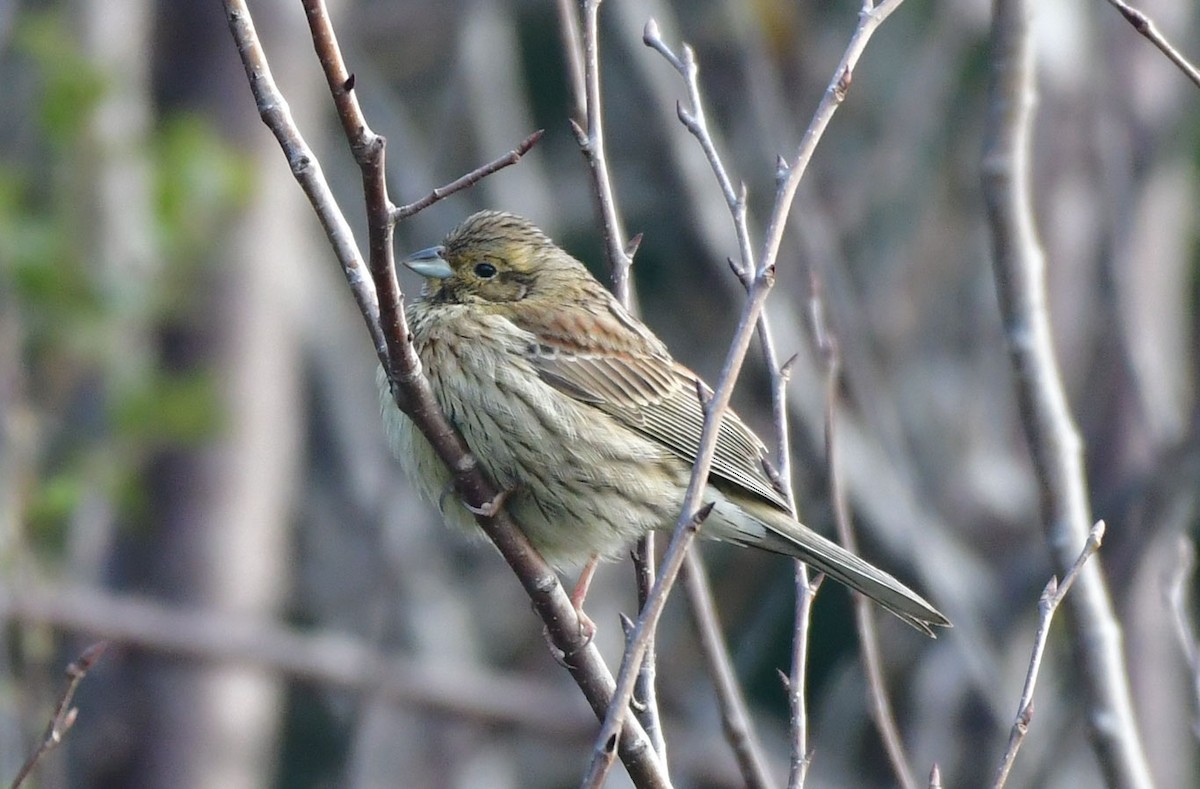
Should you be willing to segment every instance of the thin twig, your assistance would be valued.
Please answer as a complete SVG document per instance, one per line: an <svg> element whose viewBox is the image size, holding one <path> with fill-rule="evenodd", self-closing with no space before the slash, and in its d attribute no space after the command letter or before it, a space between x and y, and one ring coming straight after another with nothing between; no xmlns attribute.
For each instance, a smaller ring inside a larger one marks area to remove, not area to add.
<svg viewBox="0 0 1200 789"><path fill-rule="evenodd" d="M702 561L690 551L688 562L700 569L691 575L685 588L724 716L726 734L747 785L756 786L770 785L757 739L745 710L747 706L740 687L730 673L731 660L720 629ZM656 21L652 18L644 25L643 42L660 53L679 73L685 82L690 107L677 104L677 114L682 124L696 137L710 164L730 211L738 240L741 263L730 263L740 281L749 289L751 282L750 273L756 270L747 219L745 187L736 192L710 133L698 83L698 66L692 49L684 43L682 57L676 55L662 39ZM790 477L790 452L785 399L786 375L779 365L765 309L759 316L757 327L773 383L772 390L778 452L776 480L792 513L796 515ZM800 721L804 721L803 680L789 684L797 692L788 696L801 707ZM807 590L807 570L800 562L797 581ZM809 608L803 607L806 619Z"/></svg>
<svg viewBox="0 0 1200 789"><path fill-rule="evenodd" d="M108 646L107 641L100 641L86 648L80 656L66 668L68 683L62 694L40 742L28 758L10 785L12 789L18 789L29 776L43 757L61 743L76 721L78 714L78 709L72 705L75 694L80 684Z"/></svg>
<svg viewBox="0 0 1200 789"><path fill-rule="evenodd" d="M1169 579L1165 592L1168 606L1171 612L1176 637L1190 673L1194 702L1192 728L1194 737L1200 738L1200 647L1189 610L1188 597L1194 575L1195 563L1195 548L1193 542L1181 534L1178 541L1177 563Z"/></svg>
<svg viewBox="0 0 1200 789"><path fill-rule="evenodd" d="M576 107L583 117L586 129L573 119L571 123L580 149L589 165L614 295L623 306L631 310L633 300L630 274L633 258L641 239L640 233L626 243L607 161L604 137L603 108L600 96L600 79L598 13L601 0L587 0L583 4L583 24L581 29L575 8L566 0L559 2L560 26L571 74ZM666 764L666 743L662 728L655 684L657 655L653 637L647 643L635 681L634 698L636 715L650 737L662 763ZM639 538L632 554L640 610L644 607L655 581L655 542L653 534Z"/></svg>
<svg viewBox="0 0 1200 789"><path fill-rule="evenodd" d="M792 161L780 161L777 170L777 190L761 251L745 305L712 397L705 406L705 421L690 482L682 504L682 511L663 562L663 568L650 600L640 616L637 627L623 658L612 703L593 750L593 761L583 785L596 787L602 779L606 748L616 741L632 691L634 673L628 668L640 661L647 639L655 628L659 614L682 561L682 557L699 525L697 508L708 479L720 425L766 299L774 285L776 264L783 234L799 183L826 128L846 95L852 71L872 34L902 0L887 0L876 7L863 7L857 27Z"/></svg>
<svg viewBox="0 0 1200 789"><path fill-rule="evenodd" d="M487 176L516 163L542 138L544 131L539 129L528 136L513 150L443 186L436 188L420 200L392 209L390 221L399 222L423 210L436 202L464 189L471 187Z"/></svg>
<svg viewBox="0 0 1200 789"><path fill-rule="evenodd" d="M1055 569L1063 575L1074 561L1073 548L1084 540L1092 520L1080 437L1072 417L1053 342L1045 280L1046 262L1035 227L1030 161L1036 74L1031 19L1036 4L1026 0L995 0L991 37L991 74L982 162L982 183L992 241L994 274L1006 339L1013 368L1022 424L1039 484L1044 536ZM1153 784L1131 701L1129 674L1120 641L1120 628L1100 567L1094 562L1079 578L1079 590L1067 600L1073 616L1068 619L1093 749L1109 786L1149 789Z"/></svg>
<svg viewBox="0 0 1200 789"><path fill-rule="evenodd" d="M615 296L624 304L630 303L630 273L631 261L626 251L624 236L606 157L600 86L598 11L602 0L583 0L583 39L585 128L572 118L571 125L578 144L590 168L600 218L606 258L609 262Z"/></svg>
<svg viewBox="0 0 1200 789"><path fill-rule="evenodd" d="M742 263L730 264L745 286L752 291L750 272L772 271L796 189L818 141L836 109L845 98L853 69L872 33L898 6L901 0L882 3L878 7L866 0L860 13L859 23L826 91L792 163L780 161L777 171L777 195L761 257L756 262L747 222L745 186L736 190L709 132L698 83L698 66L692 49L685 44L678 55L663 41L656 20L650 19L643 30L643 42L660 53L681 74L687 88L689 107L677 105L677 115L685 127L697 138L710 164L734 221ZM796 577L797 601L796 640L788 689L791 710L792 754L789 787L803 787L810 759L807 747L807 717L804 705L804 673L807 656L807 636L812 599L820 580L810 584L805 566L798 562ZM779 365L768 321L762 313L758 326L773 381L773 396L779 455L779 478L794 517L796 513L790 485L790 459L784 394L786 386L788 364Z"/></svg>
<svg viewBox="0 0 1200 789"><path fill-rule="evenodd" d="M730 656L726 648L706 571L696 551L687 551L683 575L684 588L694 602L692 608L702 651L713 677L725 735L732 747L746 787L750 789L762 789L773 785L762 750L754 731L746 702L739 686Z"/></svg>
<svg viewBox="0 0 1200 789"><path fill-rule="evenodd" d="M1120 0L1108 0L1109 4L1116 8L1133 27L1140 34L1146 38L1155 46L1196 85L1200 88L1200 70L1172 45L1158 29L1152 19L1143 12Z"/></svg>
<svg viewBox="0 0 1200 789"><path fill-rule="evenodd" d="M356 99L353 76L347 71L324 3L320 0L303 0L314 45L351 150L362 172L368 228L368 262L377 306L368 302L363 310L397 405L412 419L453 474L456 487L466 504L482 513L486 504L498 500L496 488L486 479L465 443L439 409L409 338L393 264L392 238L394 207L388 198L384 173L385 140L370 130ZM501 507L490 515L478 515L478 522L512 568L531 599L564 663L598 717L607 713L614 682L595 645L586 638L577 615L557 577ZM311 172L314 159L288 114L274 109L287 106L272 79L245 0L224 0L227 18L264 121L271 127L290 161L307 158L303 172ZM664 769L640 725L633 725L630 736L622 738L619 753L634 782L640 786L668 787ZM342 216L336 224L324 223L357 297L369 292L363 281L361 259L350 234L334 239L329 227L348 228ZM314 205L328 206L340 214L323 178L317 178ZM358 265L346 266L351 258Z"/></svg>
<svg viewBox="0 0 1200 789"><path fill-rule="evenodd" d="M1084 565L1099 550L1105 530L1105 521L1098 521L1091 529L1083 548L1060 584L1053 576L1045 588L1039 600L1039 619L1033 648L1015 720L1011 730L1008 744L993 784L993 789L1001 789L1006 782L1033 715L1033 695L1036 685L1051 623L1057 608L1071 588Z"/></svg>
<svg viewBox="0 0 1200 789"><path fill-rule="evenodd" d="M810 578L806 565L800 561L795 561L795 584L797 599L793 626L794 634L793 653L789 673L784 677L789 706L790 752L789 776L787 785L789 789L803 789L812 760L813 753L808 747L808 720L806 702L807 668L812 607L817 593L825 577L821 572Z"/></svg>
<svg viewBox="0 0 1200 789"><path fill-rule="evenodd" d="M656 681L657 671L657 660L656 641L652 639L647 645L634 689L634 708L638 718L651 740L660 759L666 764L666 742L659 712ZM655 534L650 533L636 541L632 559L634 569L639 611L643 608L648 599L655 580L656 554ZM627 636L632 632L633 624L630 620Z"/></svg>
<svg viewBox="0 0 1200 789"><path fill-rule="evenodd" d="M892 707L884 676L882 655L870 601L861 595L854 595L856 627L860 642L872 717L882 740L893 772L900 786L906 789L915 789L918 785L901 737ZM839 470L841 465L836 430L840 376L840 359L837 342L824 323L822 289L814 270L811 300L815 332L826 369L826 411L825 426L826 458L831 496L839 540L846 549L857 554L857 543L852 524L849 503Z"/></svg>

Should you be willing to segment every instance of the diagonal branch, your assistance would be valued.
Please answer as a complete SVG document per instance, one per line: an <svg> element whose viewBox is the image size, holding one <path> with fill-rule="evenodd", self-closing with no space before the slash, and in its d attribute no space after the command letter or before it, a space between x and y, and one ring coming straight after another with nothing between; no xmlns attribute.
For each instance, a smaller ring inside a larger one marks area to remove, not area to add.
<svg viewBox="0 0 1200 789"><path fill-rule="evenodd" d="M1200 87L1200 70L1172 45L1159 30L1151 18L1139 9L1135 8L1121 0L1108 0L1109 4L1116 8L1138 33L1145 37L1157 48L1182 72L1198 87Z"/></svg>
<svg viewBox="0 0 1200 789"><path fill-rule="evenodd" d="M878 6L865 4L853 35L793 159L779 162L775 200L760 254L748 288L748 296L714 391L705 408L705 420L690 482L682 504L682 511L663 560L658 579L626 649L618 676L614 697L593 749L593 758L583 785L596 787L602 781L611 750L624 723L638 663L655 628L666 598L683 562L683 556L707 512L705 508L698 509L711 467L719 428L767 297L774 285L777 259L783 234L800 181L825 130L848 90L853 70L875 30L899 5L902 0L886 0Z"/></svg>
<svg viewBox="0 0 1200 789"><path fill-rule="evenodd" d="M68 682L40 742L23 765L11 784L11 789L19 789L43 757L60 744L74 724L78 715L78 709L72 705L76 691L87 674L109 645L104 640L90 646L73 662L66 668Z"/></svg>
<svg viewBox="0 0 1200 789"><path fill-rule="evenodd" d="M1081 551L1061 583L1052 576L1039 600L1039 620L1032 653L1015 720L1011 730L1007 747L992 789L1003 789L1019 749L1033 716L1033 696L1053 616L1085 564L1099 550L1106 526L1103 521L1098 521L1092 528Z"/></svg>
<svg viewBox="0 0 1200 789"><path fill-rule="evenodd" d="M397 404L413 420L454 475L455 486L466 503L482 513L488 503L499 500L494 486L487 480L462 439L439 409L410 341L404 317L401 294L393 266L392 237L394 210L387 193L384 164L385 140L369 129L354 92L354 79L345 66L323 0L303 0L315 47L351 150L362 172L368 228L368 267L378 303L373 309L358 252L343 218L322 224L340 229L337 238L329 236L366 319ZM595 645L584 638L579 619L557 577L501 508L491 508L493 514L478 516L479 524L517 575L543 621L553 644L565 656L563 661L598 716L606 713L615 684ZM264 122L272 128L290 162L310 179L306 190L314 204L340 215L310 151L304 143L274 82L244 0L224 0L225 12ZM640 725L630 727L633 735L623 738L618 753L638 786L659 787L668 785L661 765Z"/></svg>

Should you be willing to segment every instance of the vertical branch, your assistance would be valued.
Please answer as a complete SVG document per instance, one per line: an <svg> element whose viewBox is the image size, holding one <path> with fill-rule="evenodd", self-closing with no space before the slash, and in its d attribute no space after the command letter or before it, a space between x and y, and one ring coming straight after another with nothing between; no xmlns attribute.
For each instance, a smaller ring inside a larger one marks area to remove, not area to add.
<svg viewBox="0 0 1200 789"><path fill-rule="evenodd" d="M600 215L606 257L610 266L614 293L622 303L628 305L630 301L630 275L631 259L627 251L606 157L601 99L598 28L598 11L602 0L583 0L583 50L584 76L583 85L586 129L573 119L572 128L590 169ZM569 47L568 52L579 52L575 47Z"/></svg>
<svg viewBox="0 0 1200 789"><path fill-rule="evenodd" d="M613 292L622 305L631 310L633 300L630 275L633 257L640 242L640 235L626 243L615 200L610 170L607 164L603 127L603 107L601 103L598 27L598 12L601 0L586 0L583 5L584 24L581 32L577 15L570 0L560 0L558 5L561 32L570 68L576 108L585 118L586 130L573 119L571 123L579 146L589 165L600 218L606 257L611 275ZM652 638L647 645L637 676L634 694L638 717L650 736L661 759L666 760L666 742L662 734L655 683L657 655ZM644 608L655 580L656 546L654 534L647 534L637 540L632 556L635 573L639 610ZM631 627L625 631L628 638L632 632Z"/></svg>
<svg viewBox="0 0 1200 789"><path fill-rule="evenodd" d="M1084 541L1091 521L1080 438L1070 413L1052 342L1044 281L1045 261L1035 230L1032 209L1029 157L1034 98L1034 52L1029 20L1034 4L1017 0L996 0L994 7L988 119L982 162L982 182L991 232L995 278L1023 424L1039 484L1043 525L1054 566L1064 575L1073 564L1073 547ZM1135 721L1121 646L1120 630L1099 565L1093 561L1079 575L1077 592L1068 599L1072 642L1084 689L1093 747L1110 787L1150 787L1152 782Z"/></svg>
<svg viewBox="0 0 1200 789"><path fill-rule="evenodd" d="M884 676L881 650L869 599L854 594L855 621L862 652L864 671L867 678L871 713L898 784L906 789L915 789L918 785L896 722ZM826 461L828 469L830 490L839 540L849 551L858 553L845 487L841 484L840 463L836 430L840 376L840 359L837 342L824 323L822 289L814 271L812 294L812 312L815 338L826 367L826 412L825 421Z"/></svg>
<svg viewBox="0 0 1200 789"><path fill-rule="evenodd" d="M769 779L762 765L759 746L745 711L745 699L730 670L731 662L721 632L702 562L689 554L685 588L711 676L714 680L727 736L747 785L767 785ZM663 40L656 21L650 18L643 31L643 43L661 54L683 78L688 98L688 106L677 103L677 117L701 146L730 212L738 242L740 262L730 261L730 266L744 287L751 288L751 273L757 269L747 218L745 187L735 188L708 128L708 122L699 87L699 69L693 49L684 43L679 55ZM792 513L796 516L790 471L790 449L786 405L787 366L779 363L766 311L759 316L757 329L771 377L774 420L778 450L776 457L777 480ZM806 717L803 679L807 645L797 645L788 690L793 722L792 731L797 743L792 753L806 754ZM806 636L811 597L806 565L797 561L797 585L806 592L798 598L797 632L803 631ZM793 759L794 775L806 757Z"/></svg>

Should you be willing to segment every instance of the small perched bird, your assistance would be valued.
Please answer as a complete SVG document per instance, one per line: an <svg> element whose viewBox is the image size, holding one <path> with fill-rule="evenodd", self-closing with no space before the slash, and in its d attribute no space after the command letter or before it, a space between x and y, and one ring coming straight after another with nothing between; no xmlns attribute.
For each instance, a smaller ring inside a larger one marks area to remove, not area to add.
<svg viewBox="0 0 1200 789"><path fill-rule="evenodd" d="M695 373L675 361L663 343L623 306L575 259L526 219L507 213L486 211L474 214L450 232L441 245L411 255L402 262L426 279L421 297L406 310L413 342L439 404L496 485L504 492L507 511L547 561L557 567L583 564L596 555L611 556L651 530L670 530L677 520L699 446L704 416L701 391L708 391ZM700 535L795 557L872 599L917 629L932 636L932 626L950 626L945 616L899 581L794 520L769 466L764 443L731 411L725 413L704 501L713 504ZM393 449L426 496L439 503L452 477L416 426L393 405L384 380L384 414ZM473 516L464 506L453 504L443 510L447 523L477 530Z"/></svg>

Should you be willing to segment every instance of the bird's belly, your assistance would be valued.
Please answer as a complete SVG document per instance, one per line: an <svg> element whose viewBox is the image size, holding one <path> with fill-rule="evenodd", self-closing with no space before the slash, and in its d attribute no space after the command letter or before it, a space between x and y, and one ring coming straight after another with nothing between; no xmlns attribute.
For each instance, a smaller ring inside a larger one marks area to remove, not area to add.
<svg viewBox="0 0 1200 789"><path fill-rule="evenodd" d="M497 487L507 492L506 505L517 523L550 564L560 567L582 564L593 554L611 556L651 529L669 527L676 519L689 473L688 467L662 446L621 425L598 409L577 401L546 385L522 359L510 359L501 364L482 354L441 358L434 352L424 361L437 399ZM403 434L394 441L403 461L429 498L437 500L450 484L451 476L414 424L391 406ZM474 518L458 500L445 500L443 513L448 524L476 529ZM488 382L480 385L462 386L465 381Z"/></svg>

